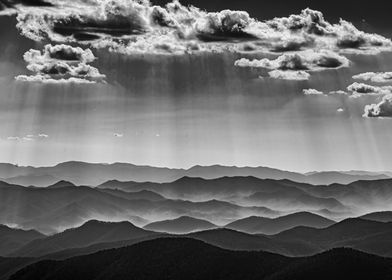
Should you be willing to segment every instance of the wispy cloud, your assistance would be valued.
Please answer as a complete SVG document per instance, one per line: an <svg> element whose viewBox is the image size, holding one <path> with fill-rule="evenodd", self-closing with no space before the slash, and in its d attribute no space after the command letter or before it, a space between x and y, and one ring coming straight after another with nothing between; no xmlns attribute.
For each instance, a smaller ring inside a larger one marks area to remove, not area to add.
<svg viewBox="0 0 392 280"><path fill-rule="evenodd" d="M37 140L41 140L49 138L49 135L42 133L40 133L36 135L34 134L30 134L23 136L9 136L5 138L5 139L9 141L13 141L28 142Z"/></svg>

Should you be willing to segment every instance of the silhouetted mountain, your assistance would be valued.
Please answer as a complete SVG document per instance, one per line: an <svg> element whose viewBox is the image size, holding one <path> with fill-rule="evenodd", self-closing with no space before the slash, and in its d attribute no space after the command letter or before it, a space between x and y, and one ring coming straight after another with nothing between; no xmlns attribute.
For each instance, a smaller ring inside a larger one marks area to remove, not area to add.
<svg viewBox="0 0 392 280"><path fill-rule="evenodd" d="M33 240L40 239L46 236L34 230L27 230L17 229L11 228L0 224L0 256L5 256L17 249Z"/></svg>
<svg viewBox="0 0 392 280"><path fill-rule="evenodd" d="M183 216L176 219L160 221L151 223L145 226L144 229L150 230L158 232L164 232L168 233L183 234L191 232L211 229L217 227L217 226L208 221L194 218L186 216Z"/></svg>
<svg viewBox="0 0 392 280"><path fill-rule="evenodd" d="M289 242L293 244L304 245L305 243L307 247L319 252L334 248L345 247L349 247L355 249L382 256L388 256L392 257L392 223L386 223L360 219L348 219L323 229L318 229L307 227L297 227L269 237L282 242Z"/></svg>
<svg viewBox="0 0 392 280"><path fill-rule="evenodd" d="M298 195L302 195L304 191L298 188L303 184L283 180L281 181L265 179L261 179L254 177L225 177L207 180L202 178L183 177L173 182L167 183L154 183L148 182L136 184L133 182L113 182L112 188L118 188L124 190L133 191L150 190L171 198L182 199L203 200L212 198L219 199L225 198L230 199L236 196L248 196L258 192L272 193L280 191L290 193L298 193ZM310 185L305 185L308 187L314 187Z"/></svg>
<svg viewBox="0 0 392 280"><path fill-rule="evenodd" d="M108 280L121 279L160 279L164 276L173 280L194 279L213 279L218 280L245 279L249 280L256 279L288 279L292 280L315 279L381 280L386 280L392 278L392 260L362 253L348 249L338 249L308 258L289 258L274 254L262 252L231 251L215 247L198 240L182 238L164 238L139 243L128 247L103 251L86 256L76 257L61 261L42 261L26 267L11 276L9 280L38 279L57 280L80 279L87 280L104 279Z"/></svg>
<svg viewBox="0 0 392 280"><path fill-rule="evenodd" d="M392 188L390 187L392 183L392 179L387 179L383 180L363 181L354 182L347 185L333 184L326 187L316 186L298 185L298 187L310 194L319 197L330 198L334 198L345 205L355 205L355 207L365 211L368 209L379 209L382 211L389 208L392 202Z"/></svg>
<svg viewBox="0 0 392 280"><path fill-rule="evenodd" d="M274 234L296 227L300 226L304 226L316 228L324 228L330 226L336 222L333 221L318 215L312 213L304 212L300 212L280 217L274 219L262 217L250 217L232 222L224 227L228 228L241 231L249 233L253 233Z"/></svg>
<svg viewBox="0 0 392 280"><path fill-rule="evenodd" d="M349 174L342 172L330 171L332 172L317 172L307 176L308 181L302 181L308 183L315 185L327 185L335 183L344 184L349 184L353 182L361 180L362 181L388 179L390 179L390 177L384 174L377 174L379 173L371 174Z"/></svg>
<svg viewBox="0 0 392 280"><path fill-rule="evenodd" d="M131 190L135 187L133 186L136 186L141 183L140 182L136 182L130 181L124 182L117 180L109 180L97 186L97 188L104 189L120 190L126 192L132 191Z"/></svg>
<svg viewBox="0 0 392 280"><path fill-rule="evenodd" d="M248 177L252 176L261 179L270 179L279 180L286 179L298 182L325 185L336 183L346 184L360 180L368 180L385 179L390 177L381 173L351 174L347 174L343 172L328 172L312 173L308 175L265 167L233 167L216 165L212 166L196 166L187 170L183 169L176 169L162 168L147 166L138 166L125 163L103 164L89 163L72 161L62 163L55 166L47 167L26 167L7 164L0 164L0 178L10 178L14 177L15 183L27 186L32 185L32 178L37 178L36 183L37 186L44 186L55 183L59 180L65 180L73 182L78 185L84 185L95 186L111 180L125 181L144 182L150 181L159 183L175 181L185 176L192 177L198 177L206 179L214 179L222 177ZM39 178L45 178L45 176L51 176L40 182ZM109 188L110 184L104 187Z"/></svg>
<svg viewBox="0 0 392 280"><path fill-rule="evenodd" d="M47 188L57 188L70 187L74 187L76 186L72 183L71 182L62 180L63 181L58 181L57 183L47 186Z"/></svg>
<svg viewBox="0 0 392 280"><path fill-rule="evenodd" d="M383 212L375 212L364 215L360 217L362 219L375 221L382 222L392 222L392 211L385 211Z"/></svg>
<svg viewBox="0 0 392 280"><path fill-rule="evenodd" d="M23 175L4 179L4 181L9 182L7 183L15 184L23 186L29 186L44 187L55 184L60 180L50 175L42 174L44 175L36 175L32 174L34 175Z"/></svg>
<svg viewBox="0 0 392 280"><path fill-rule="evenodd" d="M333 198L322 198L314 196L308 194L304 191L299 190L296 188L292 188L292 190L281 190L270 192L257 192L249 196L244 198L246 201L251 203L255 205L261 204L268 207L272 207L281 209L285 209L287 207L293 209L300 209L317 210L325 208L325 209L334 210L340 211L346 208L342 203L337 200Z"/></svg>
<svg viewBox="0 0 392 280"><path fill-rule="evenodd" d="M165 197L157 193L150 191L144 190L136 192L127 192L116 189L100 189L101 192L103 192L111 194L119 197L124 198L131 200L144 200L157 201L166 199Z"/></svg>
<svg viewBox="0 0 392 280"><path fill-rule="evenodd" d="M66 249L86 247L93 244L133 239L150 236L156 234L153 232L144 230L139 228L128 222L111 223L92 220L77 228L67 230L61 233L41 239L35 240L18 249L12 253L13 256L24 257L38 257Z"/></svg>
<svg viewBox="0 0 392 280"><path fill-rule="evenodd" d="M229 229L219 228L221 229L216 229L192 233L185 236L203 241L209 244L230 250L259 251L264 251L288 255L292 254L278 241L273 240L268 237L262 236L258 236L245 233Z"/></svg>
<svg viewBox="0 0 392 280"><path fill-rule="evenodd" d="M278 241L267 236L257 235L253 235L229 229L220 228L216 229L190 233L183 236L201 240L209 244L230 250L265 251L276 253L288 256L297 256L310 255L319 251L302 244L298 244L294 242ZM124 240L112 242L100 243L81 248L74 248L61 250L41 257L44 259L54 259L59 260L66 259L71 257L89 254L97 252L101 250L116 248L132 245L142 241L154 239L162 237L180 237L177 235L173 235L164 233L160 234L134 239Z"/></svg>

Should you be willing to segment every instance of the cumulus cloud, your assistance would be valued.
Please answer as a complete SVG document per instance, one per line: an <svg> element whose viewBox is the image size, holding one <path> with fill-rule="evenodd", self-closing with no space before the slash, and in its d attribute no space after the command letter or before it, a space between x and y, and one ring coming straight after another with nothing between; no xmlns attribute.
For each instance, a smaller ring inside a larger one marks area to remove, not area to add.
<svg viewBox="0 0 392 280"><path fill-rule="evenodd" d="M357 97L364 94L373 95L380 95L392 93L392 86L381 86L383 87L369 85L367 84L355 82L347 87L347 90L351 92L353 97Z"/></svg>
<svg viewBox="0 0 392 280"><path fill-rule="evenodd" d="M315 89L304 89L303 92L304 95L323 95L323 92L319 91Z"/></svg>
<svg viewBox="0 0 392 280"><path fill-rule="evenodd" d="M307 80L310 78L310 74L305 71L287 71L277 70L273 70L268 73L270 77L276 79L289 80L293 80L300 81Z"/></svg>
<svg viewBox="0 0 392 280"><path fill-rule="evenodd" d="M289 77L300 78L297 80L304 80L309 79L309 74L304 71L319 71L321 70L345 67L349 66L350 62L347 58L331 51L327 50L313 51L315 50L307 50L294 53L286 53L274 59L269 59L267 58L250 60L246 58L241 58L235 62L235 66L241 67L264 68L280 72L272 72L271 77L281 77L286 75Z"/></svg>
<svg viewBox="0 0 392 280"><path fill-rule="evenodd" d="M125 134L119 133L114 133L113 136L118 138L122 138L124 135Z"/></svg>
<svg viewBox="0 0 392 280"><path fill-rule="evenodd" d="M218 12L207 12L193 6L185 6L175 0L164 7L153 5L148 0L111 0L71 1L51 0L55 7L48 9L39 9L28 8L20 9L17 26L23 35L37 41L50 40L55 42L74 43L82 43L97 48L108 48L112 51L129 54L142 53L169 53L181 54L198 51L240 51L245 50L283 52L317 48L335 51L374 52L390 49L392 45L390 40L376 34L370 34L360 31L350 23L342 20L335 24L328 23L321 12L308 9L303 10L300 14L266 21L260 21L250 17L247 11L239 11L225 10Z"/></svg>
<svg viewBox="0 0 392 280"><path fill-rule="evenodd" d="M349 66L349 60L345 57L331 51L325 50L316 51L312 50L303 51L294 53L287 53L282 55L275 59L270 59L266 58L258 60L257 59L251 60L244 58L236 61L234 65L241 67L251 67L271 69L278 70L291 70L295 71L300 70L320 70L330 68L336 68L345 67Z"/></svg>
<svg viewBox="0 0 392 280"><path fill-rule="evenodd" d="M380 103L367 105L364 110L365 111L363 116L366 117L392 117L392 94L387 94L389 95L385 95Z"/></svg>
<svg viewBox="0 0 392 280"><path fill-rule="evenodd" d="M338 108L337 111L339 113L341 113L345 111L343 108Z"/></svg>
<svg viewBox="0 0 392 280"><path fill-rule="evenodd" d="M356 75L353 76L353 79L360 80L368 81L376 83L385 83L392 82L392 72L365 72L367 73L363 73Z"/></svg>
<svg viewBox="0 0 392 280"><path fill-rule="evenodd" d="M47 44L42 52L38 50L32 49L28 51L24 54L24 60L29 63L33 63L41 61L41 62L51 60L57 60L70 62L74 61L75 62L81 62L88 63L93 62L96 58L90 49L83 49L79 47L74 47L67 45L63 44L53 45Z"/></svg>
<svg viewBox="0 0 392 280"><path fill-rule="evenodd" d="M62 45L46 45L43 51L32 49L28 51L24 54L24 59L28 64L26 68L36 74L31 76L23 75L17 76L15 80L26 82L59 83L93 83L104 80L105 75L101 74L98 69L87 64L95 60L96 59L90 49L83 50L81 47L73 47L61 44Z"/></svg>

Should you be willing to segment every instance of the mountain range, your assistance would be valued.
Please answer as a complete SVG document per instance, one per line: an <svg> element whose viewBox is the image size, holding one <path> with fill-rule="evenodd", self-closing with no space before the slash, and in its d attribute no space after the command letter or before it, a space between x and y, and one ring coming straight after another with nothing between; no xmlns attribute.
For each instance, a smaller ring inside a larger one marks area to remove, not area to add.
<svg viewBox="0 0 392 280"><path fill-rule="evenodd" d="M235 221L253 216L267 218L275 218L293 213L308 212L324 217L329 220L338 221L351 217L361 216L369 212L389 210L392 202L392 179L369 181L358 181L345 185L340 184L324 185L314 185L286 180L261 179L253 177L224 177L210 180L190 177L184 177L171 183L131 182L109 181L96 187L78 186L68 181L61 181L43 188L21 186L0 181L0 224L15 225L20 228L27 229L33 228L45 234L51 234L72 227L78 226L91 219L114 221L127 220L139 226L165 220L171 220L183 216L204 220L218 226L223 226ZM288 228L280 227L263 230L257 229L251 230L252 224L244 228L253 233L257 232L271 234ZM293 224L320 227L324 224L307 224L311 219L306 219L300 224L301 217ZM378 217L380 221L388 221L390 215L384 212L382 217Z"/></svg>
<svg viewBox="0 0 392 280"><path fill-rule="evenodd" d="M251 176L262 179L271 179L278 180L287 179L293 181L321 185L325 185L335 183L347 184L359 180L374 180L390 178L392 175L387 172L362 172L358 171L354 172L314 172L305 174L286 171L265 167L241 167L214 165L212 166L197 166L187 169L175 169L146 166L141 166L125 163L102 164L71 161L48 167L19 166L6 163L0 163L0 176L1 180L14 184L26 186L32 185L42 187L54 184L61 180L70 181L77 185L82 185L95 186L110 180L142 182L150 181L158 183L171 182L186 176L191 177L198 177L206 179L214 179L227 176L236 177L238 176L243 177Z"/></svg>

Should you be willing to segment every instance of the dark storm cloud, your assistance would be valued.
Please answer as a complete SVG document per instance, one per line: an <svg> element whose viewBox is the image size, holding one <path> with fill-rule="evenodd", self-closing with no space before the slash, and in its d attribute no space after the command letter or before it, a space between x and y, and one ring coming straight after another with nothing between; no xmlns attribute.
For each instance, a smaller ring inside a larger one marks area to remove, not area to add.
<svg viewBox="0 0 392 280"><path fill-rule="evenodd" d="M392 94L389 94L384 96L381 102L377 104L371 104L366 106L365 108L364 117L392 117Z"/></svg>
<svg viewBox="0 0 392 280"><path fill-rule="evenodd" d="M84 50L79 47L73 47L62 44L60 45L46 45L42 52L37 50L32 49L26 52L24 56L25 61L28 62L27 69L36 74L32 76L21 75L16 77L17 81L32 82L55 83L93 83L104 80L105 76L99 73L98 69L87 64L95 60L95 57L89 49Z"/></svg>

